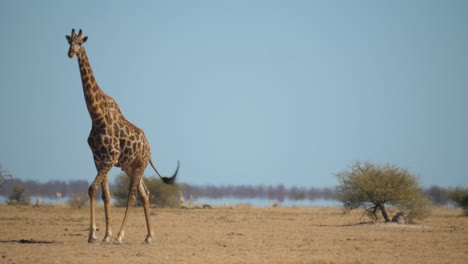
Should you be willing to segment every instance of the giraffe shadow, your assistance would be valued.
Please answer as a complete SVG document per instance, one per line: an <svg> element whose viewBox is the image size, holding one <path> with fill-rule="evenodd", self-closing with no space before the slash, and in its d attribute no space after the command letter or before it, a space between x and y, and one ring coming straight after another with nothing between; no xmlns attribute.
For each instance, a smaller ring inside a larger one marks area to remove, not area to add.
<svg viewBox="0 0 468 264"><path fill-rule="evenodd" d="M0 240L0 243L11 243L28 244L59 244L62 242L44 240L26 239L21 239L19 240Z"/></svg>
<svg viewBox="0 0 468 264"><path fill-rule="evenodd" d="M374 222L357 222L359 223L342 224L331 224L329 225L325 224L321 224L315 225L313 226L324 227L347 227L364 226L371 226L377 224Z"/></svg>

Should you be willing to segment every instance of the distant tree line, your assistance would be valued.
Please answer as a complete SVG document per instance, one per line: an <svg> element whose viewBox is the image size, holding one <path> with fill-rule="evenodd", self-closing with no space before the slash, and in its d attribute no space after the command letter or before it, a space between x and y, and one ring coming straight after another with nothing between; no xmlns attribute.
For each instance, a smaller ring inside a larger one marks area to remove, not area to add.
<svg viewBox="0 0 468 264"><path fill-rule="evenodd" d="M336 195L334 188L315 188L313 187L309 188L292 186L288 188L281 184L275 185L258 185L254 186L250 185L225 185L219 186L211 185L203 186L199 185L181 184L181 189L185 195L191 195L194 197L200 197L216 199L225 197L242 198L248 198L252 199L259 198L282 201L286 199L297 200L331 199L335 199Z"/></svg>
<svg viewBox="0 0 468 264"><path fill-rule="evenodd" d="M287 199L294 200L337 199L337 190L333 188L299 187L295 186L287 187L281 184L275 185L223 185L219 186L211 185L195 185L184 183L178 183L185 197L193 196L195 198L210 198L214 199L227 197L238 198L256 199L257 198L275 200L281 202ZM37 196L51 198L55 198L57 191L61 193L63 197L69 197L75 194L80 194L87 193L89 185L88 181L84 180L61 181L55 180L42 183L30 180L26 181L19 179L13 178L2 185L0 189L0 196L8 197L16 186L22 186L24 189L24 194L28 196ZM433 204L442 205L446 205L449 200L448 194L450 189L437 186L433 186L422 190L422 194L431 200ZM110 186L111 190L116 189L117 179ZM97 197L101 197L99 193Z"/></svg>
<svg viewBox="0 0 468 264"><path fill-rule="evenodd" d="M57 192L61 193L63 197L70 196L75 193L87 193L88 188L89 186L88 181L84 180L61 181L57 180L50 181L43 183L39 182L30 180L26 181L19 179L14 178L4 184L0 189L0 196L8 197L12 192L15 187L20 186L24 188L24 194L28 196L37 196L49 198L56 198Z"/></svg>

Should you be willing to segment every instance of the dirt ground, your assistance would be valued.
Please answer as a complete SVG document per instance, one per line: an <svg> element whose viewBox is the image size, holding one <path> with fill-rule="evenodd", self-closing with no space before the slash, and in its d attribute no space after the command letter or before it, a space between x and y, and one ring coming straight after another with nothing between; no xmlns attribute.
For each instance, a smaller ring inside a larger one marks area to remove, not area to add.
<svg viewBox="0 0 468 264"><path fill-rule="evenodd" d="M87 243L88 208L74 209L67 206L44 206L37 208L0 205L0 263L207 263L426 263L468 263L468 217L461 217L461 211L450 209L438 209L427 219L416 225L406 225L375 223L363 223L360 212L345 215L339 208L257 208L244 206L233 209L222 208L204 209L151 209L156 236L152 244L143 244L146 233L144 216L142 208L134 208L129 219L127 231L122 245ZM114 237L123 217L124 209L112 208ZM99 239L104 235L104 213L102 207L97 207Z"/></svg>

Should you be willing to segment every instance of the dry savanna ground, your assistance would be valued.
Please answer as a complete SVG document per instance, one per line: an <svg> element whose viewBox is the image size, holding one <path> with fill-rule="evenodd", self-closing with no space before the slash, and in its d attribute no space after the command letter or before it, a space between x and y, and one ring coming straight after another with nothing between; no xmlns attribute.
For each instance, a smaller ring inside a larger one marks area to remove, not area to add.
<svg viewBox="0 0 468 264"><path fill-rule="evenodd" d="M461 217L461 211L450 209L436 209L429 218L414 225L406 225L375 223L363 223L360 212L345 214L338 208L257 208L246 206L229 209L222 208L204 209L152 209L152 220L154 224L156 237L152 244L143 244L145 236L145 224L143 210L135 207L129 219L127 231L122 245L87 243L88 208L74 209L67 206L43 206L38 208L0 205L0 263L222 263L468 263L468 217ZM124 212L122 208L113 208L112 214L115 236ZM103 207L97 207L99 234L102 239L104 228Z"/></svg>

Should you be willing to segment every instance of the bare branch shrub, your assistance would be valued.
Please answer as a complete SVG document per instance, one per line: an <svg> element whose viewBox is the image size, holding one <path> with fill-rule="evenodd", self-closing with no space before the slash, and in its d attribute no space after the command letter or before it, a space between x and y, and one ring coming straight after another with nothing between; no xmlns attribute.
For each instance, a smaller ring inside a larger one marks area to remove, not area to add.
<svg viewBox="0 0 468 264"><path fill-rule="evenodd" d="M7 170L3 169L2 168L0 164L0 187L1 189L2 185L9 181L13 179L13 177Z"/></svg>

